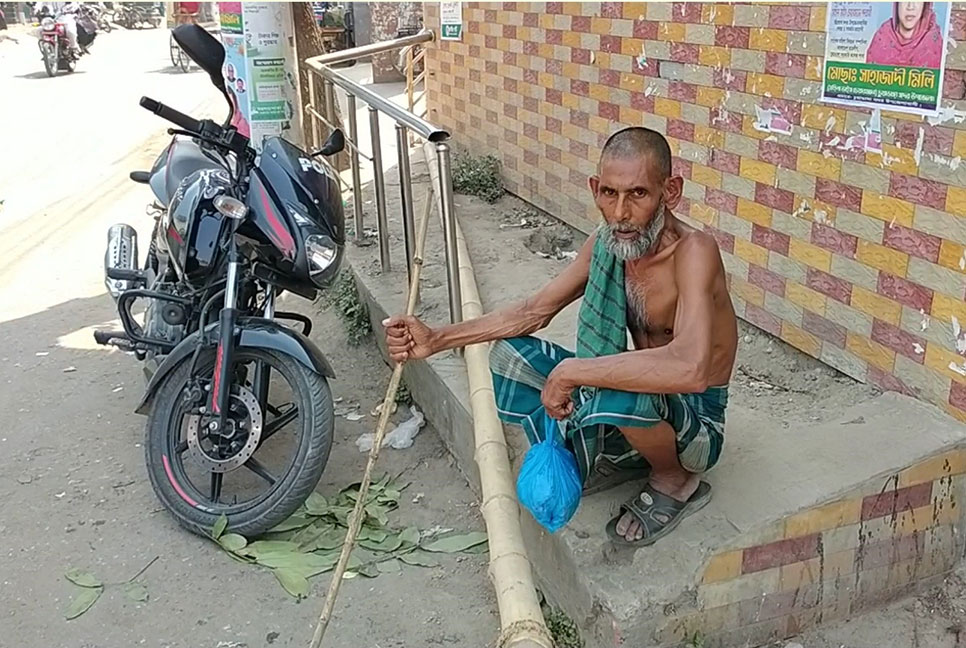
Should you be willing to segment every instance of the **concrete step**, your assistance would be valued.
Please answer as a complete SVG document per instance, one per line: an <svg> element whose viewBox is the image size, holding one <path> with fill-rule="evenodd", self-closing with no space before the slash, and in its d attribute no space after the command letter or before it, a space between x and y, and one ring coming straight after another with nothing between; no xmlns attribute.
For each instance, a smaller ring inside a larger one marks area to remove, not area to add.
<svg viewBox="0 0 966 648"><path fill-rule="evenodd" d="M547 534L525 511L520 514L531 559L542 593L576 620L589 647L688 645L700 636L703 646L746 646L786 637L818 624L842 619L929 585L953 568L963 554L963 504L966 500L966 427L929 405L895 394L885 394L845 409L821 423L789 422L779 410L769 414L737 404L730 406L724 454L718 466L706 476L714 490L713 501L653 547L637 550L617 548L606 539L602 528L634 490L633 484L585 498L571 524L556 534ZM491 218L471 218L475 199L458 196L457 205L487 309L530 293L557 267L524 248L519 232ZM437 428L472 487L479 489L465 369L457 353L444 353L427 361L409 363L404 372L406 384ZM395 270L384 274L378 267L378 246L352 247L349 258L382 348L381 319L403 310L406 286L401 229L397 216L390 245ZM419 315L432 325L447 320L441 228L431 225ZM565 310L542 335L573 347L576 306ZM518 465L528 445L518 429L505 427L514 465ZM414 186L418 215L425 186ZM389 186L390 205L399 188Z"/></svg>

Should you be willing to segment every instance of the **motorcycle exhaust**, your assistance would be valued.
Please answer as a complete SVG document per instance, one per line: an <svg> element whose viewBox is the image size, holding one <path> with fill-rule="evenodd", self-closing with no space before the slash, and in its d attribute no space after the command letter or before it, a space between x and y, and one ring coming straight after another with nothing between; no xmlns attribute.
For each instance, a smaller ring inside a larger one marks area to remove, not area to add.
<svg viewBox="0 0 966 648"><path fill-rule="evenodd" d="M112 279L108 276L108 271L114 269L135 270L138 262L137 239L137 234L134 228L126 224L121 223L111 226L108 231L107 246L104 259L105 275L105 284L112 297L116 300L122 292L135 287L135 282L130 280Z"/></svg>

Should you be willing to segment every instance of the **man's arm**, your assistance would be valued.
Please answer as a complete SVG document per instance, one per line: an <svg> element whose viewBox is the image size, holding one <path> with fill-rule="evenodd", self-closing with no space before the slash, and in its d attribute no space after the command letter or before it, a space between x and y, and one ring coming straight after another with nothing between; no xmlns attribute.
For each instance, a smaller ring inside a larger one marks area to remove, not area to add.
<svg viewBox="0 0 966 648"><path fill-rule="evenodd" d="M675 256L675 275L678 291L678 302L675 317L673 340L665 346L597 358L567 360L559 366L562 380L571 387L586 386L640 393L701 393L708 387L711 359L712 329L714 315L713 292L714 281L721 267L720 256L713 240L705 235L690 235L681 245Z"/></svg>
<svg viewBox="0 0 966 648"><path fill-rule="evenodd" d="M422 358L449 349L499 339L531 334L547 326L555 315L582 295L588 278L594 237L592 235L582 247L576 259L561 273L531 297L504 307L475 319L431 329L414 317L396 316L384 322L390 356L398 362L413 358Z"/></svg>

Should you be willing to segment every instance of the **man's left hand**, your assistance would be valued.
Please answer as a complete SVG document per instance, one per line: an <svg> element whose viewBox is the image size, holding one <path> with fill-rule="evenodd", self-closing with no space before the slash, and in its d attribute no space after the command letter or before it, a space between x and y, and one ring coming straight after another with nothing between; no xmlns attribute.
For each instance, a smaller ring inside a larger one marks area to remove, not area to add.
<svg viewBox="0 0 966 648"><path fill-rule="evenodd" d="M567 359L558 364L548 377L541 393L541 401L548 415L553 418L559 420L565 419L574 412L574 403L572 399L572 393L577 384L572 382L572 359Z"/></svg>

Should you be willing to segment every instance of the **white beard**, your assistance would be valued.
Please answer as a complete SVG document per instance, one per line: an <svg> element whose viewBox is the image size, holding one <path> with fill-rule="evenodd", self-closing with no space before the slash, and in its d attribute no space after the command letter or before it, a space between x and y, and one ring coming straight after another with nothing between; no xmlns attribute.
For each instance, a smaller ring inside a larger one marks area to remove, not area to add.
<svg viewBox="0 0 966 648"><path fill-rule="evenodd" d="M666 221L666 210L663 199L659 205L655 215L647 226L640 230L639 236L633 240L625 240L615 237L614 233L622 228L617 225L609 225L603 222L599 228L598 236L602 237L608 251L622 261L628 261L642 257L651 251L657 244Z"/></svg>

